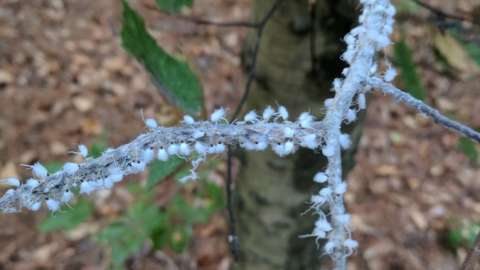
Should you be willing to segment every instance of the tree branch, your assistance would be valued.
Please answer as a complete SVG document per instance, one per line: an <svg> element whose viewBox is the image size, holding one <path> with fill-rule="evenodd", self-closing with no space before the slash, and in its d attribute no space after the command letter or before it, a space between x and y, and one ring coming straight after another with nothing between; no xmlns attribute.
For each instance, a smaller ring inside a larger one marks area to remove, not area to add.
<svg viewBox="0 0 480 270"><path fill-rule="evenodd" d="M447 117L437 110L431 107L407 93L397 88L391 84L385 82L379 78L372 78L368 81L370 85L378 90L391 96L397 100L415 109L429 117L433 119L433 121L439 124L471 139L480 144L480 133L469 127L463 124L451 119Z"/></svg>

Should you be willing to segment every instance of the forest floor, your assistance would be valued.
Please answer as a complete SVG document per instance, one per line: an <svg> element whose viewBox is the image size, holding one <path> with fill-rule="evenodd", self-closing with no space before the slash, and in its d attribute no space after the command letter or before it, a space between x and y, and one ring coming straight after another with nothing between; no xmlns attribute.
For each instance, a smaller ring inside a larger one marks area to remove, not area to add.
<svg viewBox="0 0 480 270"><path fill-rule="evenodd" d="M109 145L118 145L128 141L144 130L140 115L141 109L146 116L155 116L163 126L178 121L178 114L158 93L144 70L121 47L119 37L121 17L121 1L76 1L48 0L36 1L4 0L0 9L0 178L8 176L28 177L28 171L18 165L40 160L44 162L69 160L68 152L81 143L88 144L105 135ZM346 196L347 207L353 216L354 238L360 242L360 248L352 257L350 269L457 269L467 252L461 247L453 249L446 244L447 232L457 226L477 221L480 211L480 168L458 148L458 136L385 96L375 95L370 99L363 136L357 156L357 165L348 178L350 188ZM0 216L0 269L106 269L109 261L105 249L89 237L119 214L122 208L132 200L124 184L91 197L95 204L94 217L70 232L39 233L37 224L47 217L47 212ZM219 105L233 108L243 89L244 78L239 57L247 30L197 25L178 18L160 13L151 8L153 1L136 1L135 7L144 15L150 30L160 44L170 52L181 55L191 62L202 81L208 111ZM480 127L480 107L478 71L469 67L457 66L455 72L443 72L435 63L435 54L431 48L436 30L422 24L422 20L404 23L409 32L407 41L413 48L416 62L427 92L427 102L474 127ZM208 224L195 226L192 248L180 255L169 252L145 252L139 254L129 263L133 269L228 269L231 264L226 238L226 222L219 212L211 218ZM250 0L196 0L193 11L186 11L185 15L221 21L248 20L250 13ZM449 5L439 0L430 2L449 12L468 13L475 1L450 1ZM162 195L174 192L173 184L162 184ZM214 174L219 179L224 169L221 165ZM429 12L420 12L424 21Z"/></svg>

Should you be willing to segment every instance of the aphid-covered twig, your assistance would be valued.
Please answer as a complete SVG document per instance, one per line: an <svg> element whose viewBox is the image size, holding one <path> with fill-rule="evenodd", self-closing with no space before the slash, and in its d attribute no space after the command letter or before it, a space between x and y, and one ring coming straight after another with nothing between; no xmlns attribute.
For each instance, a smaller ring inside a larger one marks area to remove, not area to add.
<svg viewBox="0 0 480 270"><path fill-rule="evenodd" d="M0 199L0 211L6 213L19 212L23 208L38 210L44 201L49 209L55 211L64 203L68 202L73 196L72 190L78 188L81 193L88 194L96 190L110 188L117 182L121 181L126 175L142 172L155 157L164 162L171 156L177 156L188 158L195 154L201 157L210 154L217 154L225 152L227 145L241 147L253 151L265 150L269 146L277 150L280 155L292 153L300 146L317 147L323 144L324 129L322 122L316 121L309 127L302 127L299 122L281 121L258 121L254 123L240 122L232 124L219 122L201 121L197 122L187 121L179 127L154 127L150 122L148 132L139 136L131 142L114 149L107 150L98 158L90 158L79 164L69 162L65 163L63 169L53 175L48 175L46 170L39 162L31 166L34 178L29 179L26 183L21 184L9 179L1 183L19 187L6 192ZM286 129L295 131L295 137L285 136ZM225 115L215 112L213 119L218 121ZM193 163L198 167L198 162Z"/></svg>

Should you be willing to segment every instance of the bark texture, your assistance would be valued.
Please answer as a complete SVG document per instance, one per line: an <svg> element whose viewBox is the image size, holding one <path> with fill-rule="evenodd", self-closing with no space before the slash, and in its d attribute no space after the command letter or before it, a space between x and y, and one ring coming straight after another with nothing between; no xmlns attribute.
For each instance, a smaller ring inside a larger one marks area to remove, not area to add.
<svg viewBox="0 0 480 270"><path fill-rule="evenodd" d="M273 269L303 270L320 268L320 252L311 238L302 239L297 236L312 232L314 220L318 218L310 213L300 215L307 209L310 196L319 190L320 186L312 181L314 173L325 168L325 161L322 156L307 150L302 150L298 154L284 158L280 158L270 151L265 152L245 153L241 155L242 169L237 181L238 200L237 205L238 225L241 253L241 260L234 268L262 270ZM304 111L309 111L318 116L323 117L323 100L332 95L330 88L332 80L339 75L343 67L339 57L344 48L342 38L351 28L356 18L355 1L341 0L335 1L317 0L314 27L307 0L285 0L270 20L265 30L260 49L257 67L255 84L248 100L248 109L261 109L277 103L286 106L292 118ZM260 19L273 4L274 0L255 0L253 9L255 18ZM353 166L353 155L355 147L345 154L345 171ZM249 40L246 45L244 61L248 70L249 54L254 44L254 40ZM312 61L310 45L311 30L315 31L315 54ZM356 142L360 137L360 124L349 128L354 134L352 138Z"/></svg>

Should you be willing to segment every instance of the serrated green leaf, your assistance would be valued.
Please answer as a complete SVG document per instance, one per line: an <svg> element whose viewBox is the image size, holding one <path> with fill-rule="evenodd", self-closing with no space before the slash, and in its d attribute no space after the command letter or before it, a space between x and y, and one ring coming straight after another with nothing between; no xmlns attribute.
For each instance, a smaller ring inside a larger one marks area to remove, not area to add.
<svg viewBox="0 0 480 270"><path fill-rule="evenodd" d="M142 64L148 71L157 87L170 101L187 113L197 115L201 113L203 106L203 96L200 84L196 76L192 71L187 63L175 58L164 51L147 31L145 25L144 21L124 0L123 5L123 22L121 34L122 42L123 47Z"/></svg>
<svg viewBox="0 0 480 270"><path fill-rule="evenodd" d="M413 54L410 48L405 41L402 40L394 44L394 56L396 65L400 70L401 78L404 84L407 91L413 96L420 100L424 100L426 95L425 89L416 69L416 66L413 59Z"/></svg>
<svg viewBox="0 0 480 270"><path fill-rule="evenodd" d="M471 140L467 138L463 137L459 139L458 144L458 148L469 158L471 163L473 164L477 164L478 158L478 153L476 148L476 144Z"/></svg>
<svg viewBox="0 0 480 270"><path fill-rule="evenodd" d="M40 231L44 232L44 233L56 230L69 230L73 229L77 226L82 223L89 218L92 214L93 210L93 206L89 201L85 200L81 200L74 205L73 205L71 209L66 210L55 213L50 214L39 226Z"/></svg>
<svg viewBox="0 0 480 270"><path fill-rule="evenodd" d="M150 166L148 179L147 180L146 189L149 190L166 177L170 175L176 171L184 162L184 160L176 157L174 157L164 162L163 161L155 160Z"/></svg>
<svg viewBox="0 0 480 270"><path fill-rule="evenodd" d="M171 13L175 13L179 11L184 7L191 7L193 3L193 0L156 0L157 5L160 9Z"/></svg>

